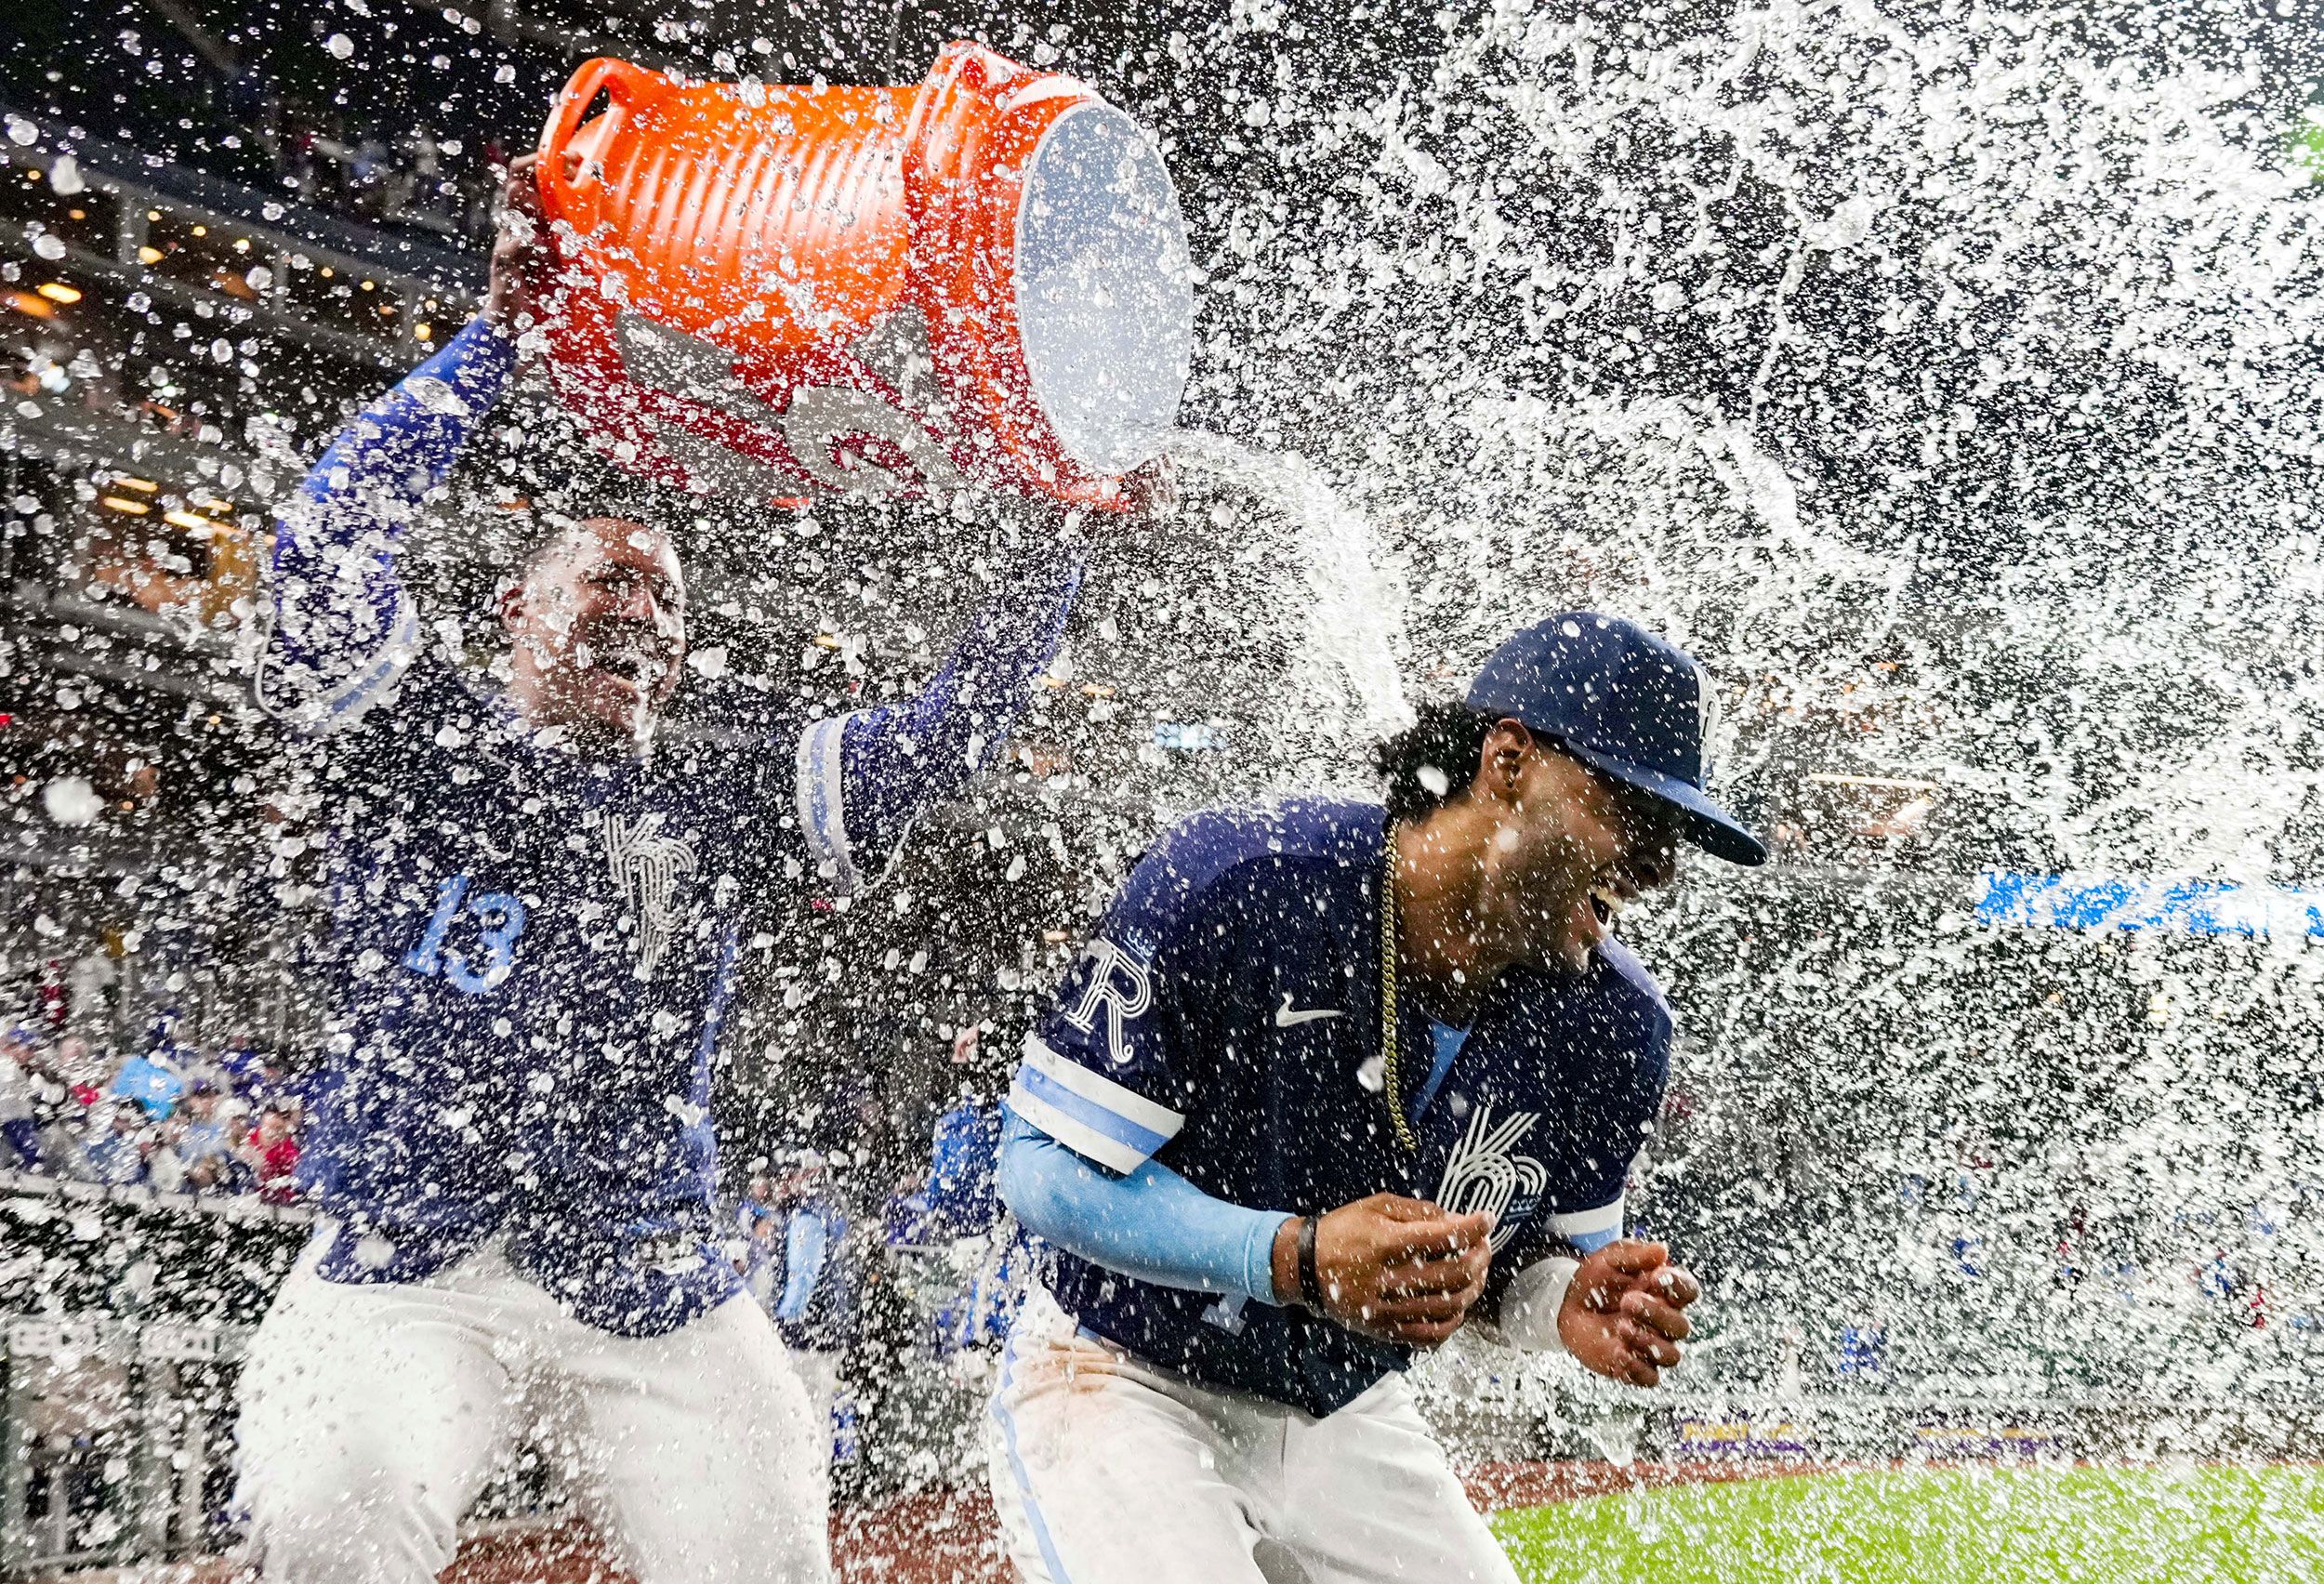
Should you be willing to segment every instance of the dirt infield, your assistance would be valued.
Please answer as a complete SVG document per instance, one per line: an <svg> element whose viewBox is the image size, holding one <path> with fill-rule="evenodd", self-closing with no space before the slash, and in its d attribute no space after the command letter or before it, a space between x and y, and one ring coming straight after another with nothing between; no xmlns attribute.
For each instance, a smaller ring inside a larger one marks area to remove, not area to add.
<svg viewBox="0 0 2324 1584"><path fill-rule="evenodd" d="M1581 1461L1565 1462L1522 1461L1486 1463L1465 1472L1464 1480L1472 1503L1483 1513L1516 1507L1532 1507L1631 1490L1832 1472L1859 1466L1843 1462L1735 1458L1672 1463Z"/></svg>
<svg viewBox="0 0 2324 1584"><path fill-rule="evenodd" d="M833 1518L833 1551L839 1584L1011 1584L1012 1574L999 1550L993 1510L983 1489L922 1492L874 1507L849 1510ZM1498 1462L1474 1467L1464 1475L1471 1500L1480 1511L1538 1505L1633 1489L1829 1471L1834 1465L1786 1460L1733 1459L1670 1464L1616 1465L1601 1462ZM469 1537L440 1584L631 1584L583 1523L506 1525ZM71 1584L245 1584L246 1577L228 1564L212 1563L72 1576Z"/></svg>
<svg viewBox="0 0 2324 1584"><path fill-rule="evenodd" d="M993 1511L984 1491L928 1492L839 1515L833 1523L833 1551L839 1584L1010 1584L1013 1576L1000 1553ZM1464 1476L1472 1501L1481 1512L1567 1500L1622 1490L1797 1473L1829 1466L1797 1462L1735 1459L1672 1464L1507 1462L1480 1465ZM627 1584L627 1577L611 1568L586 1529L574 1525L471 1539L442 1584Z"/></svg>

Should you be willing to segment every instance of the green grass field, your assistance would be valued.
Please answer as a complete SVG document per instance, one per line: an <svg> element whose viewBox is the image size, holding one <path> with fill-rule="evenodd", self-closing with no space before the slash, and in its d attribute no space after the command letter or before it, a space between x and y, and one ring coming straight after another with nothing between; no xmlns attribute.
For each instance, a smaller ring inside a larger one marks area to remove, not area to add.
<svg viewBox="0 0 2324 1584"><path fill-rule="evenodd" d="M2014 1584L2022 1580L2324 1580L2324 1467L2269 1466L2253 1469L2203 1465L2137 1468L1990 1467L1811 1474L1624 1493L1498 1513L1492 1521L1527 1584L1579 1584L1592 1580L1665 1584L1820 1579L1933 1584Z"/></svg>

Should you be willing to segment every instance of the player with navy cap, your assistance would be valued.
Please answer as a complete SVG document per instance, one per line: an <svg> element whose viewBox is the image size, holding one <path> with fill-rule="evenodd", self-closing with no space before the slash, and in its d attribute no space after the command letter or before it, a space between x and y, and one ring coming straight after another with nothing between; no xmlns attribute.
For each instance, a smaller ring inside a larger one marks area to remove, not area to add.
<svg viewBox="0 0 2324 1584"><path fill-rule="evenodd" d="M604 1540L640 1584L822 1579L829 1568L820 1466L829 1443L772 1328L717 1246L710 1071L753 909L784 893L843 897L861 890L920 809L956 790L994 750L1053 652L1081 574L1080 552L1060 539L1036 548L919 694L835 715L780 695L748 715L723 709L689 734L661 729L688 657L687 581L651 498L611 469L511 457L548 485L526 490L540 538L503 586L495 611L509 642L488 668L463 666L410 592L410 528L502 397L528 320L547 309L522 220L504 231L486 312L337 437L284 514L274 544L273 628L258 678L263 701L327 746L314 782L329 821L334 1012L300 1175L326 1219L251 1344L239 1434L244 1501L268 1579L429 1581L453 1559L457 1524L503 1449L548 1411ZM506 196L519 209L534 202L527 160L517 162Z"/></svg>
<svg viewBox="0 0 2324 1584"><path fill-rule="evenodd" d="M1622 1238L1624 1182L1661 1103L1672 1018L1650 974L1610 931L1622 904L1674 878L1682 842L1744 865L1763 861L1763 846L1708 795L1714 686L1692 657L1627 620L1571 612L1517 632L1484 665L1462 704L1433 706L1381 751L1386 803L1312 799L1195 815L1142 857L1026 1049L1010 1095L1000 1187L1021 1221L1050 1247L1042 1283L1017 1321L993 1405L991 1477L1013 1558L1023 1577L1059 1584L1257 1584L1286 1553L1307 1581L1513 1579L1514 1575L1419 1417L1401 1370L1473 1319L1521 1349L1564 1349L1595 1372L1643 1386L1677 1362L1697 1286L1658 1246Z"/></svg>

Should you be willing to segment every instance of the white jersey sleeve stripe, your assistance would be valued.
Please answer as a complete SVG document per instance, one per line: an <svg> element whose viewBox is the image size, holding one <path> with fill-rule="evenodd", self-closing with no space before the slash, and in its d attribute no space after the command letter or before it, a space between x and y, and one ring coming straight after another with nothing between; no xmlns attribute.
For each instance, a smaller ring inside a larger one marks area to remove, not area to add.
<svg viewBox="0 0 2324 1584"><path fill-rule="evenodd" d="M271 649L261 654L255 683L256 699L263 710L295 731L312 735L324 735L351 724L373 705L390 693L418 651L419 632L416 607L406 593L399 587L389 636L379 649L348 679L322 693L304 699L284 699L274 695L271 673L280 659Z"/></svg>
<svg viewBox="0 0 2324 1584"><path fill-rule="evenodd" d="M1624 1200L1619 1196L1606 1205L1578 1211L1550 1215L1547 1226L1558 1236L1567 1239L1603 1234L1618 1234L1623 1226Z"/></svg>
<svg viewBox="0 0 2324 1584"><path fill-rule="evenodd" d="M800 736L796 764L795 797L797 817L819 878L831 882L835 895L856 896L864 888L846 830L843 794L842 749L848 716L838 716L812 722Z"/></svg>
<svg viewBox="0 0 2324 1584"><path fill-rule="evenodd" d="M1030 1091L1022 1071L1012 1083L1006 1101L1007 1108L1031 1126L1093 1162L1124 1176L1136 1170L1149 1158L1137 1148L1064 1113L1062 1109Z"/></svg>
<svg viewBox="0 0 2324 1584"><path fill-rule="evenodd" d="M1037 1035L1027 1036L1023 1051L1024 1063L1082 1100L1113 1114L1137 1129L1156 1136L1164 1142L1177 1134L1184 1125L1184 1115L1151 1100L1088 1068L1063 1058Z"/></svg>

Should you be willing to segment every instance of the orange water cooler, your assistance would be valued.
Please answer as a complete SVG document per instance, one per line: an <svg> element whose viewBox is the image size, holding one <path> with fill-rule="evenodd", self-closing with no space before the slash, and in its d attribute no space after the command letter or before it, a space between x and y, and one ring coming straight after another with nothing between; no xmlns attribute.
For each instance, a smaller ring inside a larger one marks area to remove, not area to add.
<svg viewBox="0 0 2324 1584"><path fill-rule="evenodd" d="M559 99L542 136L539 185L560 254L578 283L548 330L558 391L625 465L694 491L760 499L954 491L972 483L1041 493L1078 506L1122 505L1121 477L1157 453L1174 421L1192 354L1192 272L1178 200L1159 152L1129 117L1073 78L1026 69L975 45L953 43L921 86L882 89L690 83L613 59L585 63Z"/></svg>

